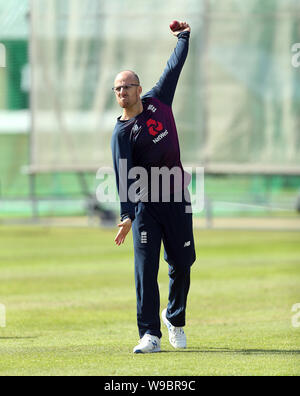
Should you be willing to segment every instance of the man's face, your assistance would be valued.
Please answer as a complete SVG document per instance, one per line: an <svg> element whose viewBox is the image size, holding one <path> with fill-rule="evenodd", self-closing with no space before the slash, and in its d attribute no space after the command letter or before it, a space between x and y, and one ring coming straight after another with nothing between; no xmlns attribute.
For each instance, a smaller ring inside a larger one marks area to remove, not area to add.
<svg viewBox="0 0 300 396"><path fill-rule="evenodd" d="M142 90L138 82L132 73L128 72L123 72L118 74L114 83L115 93L118 104L123 108L130 108L136 105L140 101L140 97Z"/></svg>

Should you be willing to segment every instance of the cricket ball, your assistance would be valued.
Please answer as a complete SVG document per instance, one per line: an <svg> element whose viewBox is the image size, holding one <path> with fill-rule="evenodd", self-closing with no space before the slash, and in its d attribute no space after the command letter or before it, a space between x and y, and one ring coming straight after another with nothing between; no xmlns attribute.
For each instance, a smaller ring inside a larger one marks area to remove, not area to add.
<svg viewBox="0 0 300 396"><path fill-rule="evenodd" d="M174 20L170 25L170 29L174 32L180 29L180 23L176 20Z"/></svg>

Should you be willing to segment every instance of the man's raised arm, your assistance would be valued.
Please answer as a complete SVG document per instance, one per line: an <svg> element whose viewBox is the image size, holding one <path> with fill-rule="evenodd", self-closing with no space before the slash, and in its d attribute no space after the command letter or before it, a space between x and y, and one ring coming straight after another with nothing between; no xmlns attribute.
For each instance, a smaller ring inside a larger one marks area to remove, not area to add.
<svg viewBox="0 0 300 396"><path fill-rule="evenodd" d="M189 25L185 22L180 22L180 26L178 30L172 33L178 38L178 42L176 47L170 58L164 71L159 81L156 85L150 92L145 95L145 97L155 97L157 98L166 104L171 106L173 101L178 81L183 67L188 54L189 46L189 41L191 29Z"/></svg>

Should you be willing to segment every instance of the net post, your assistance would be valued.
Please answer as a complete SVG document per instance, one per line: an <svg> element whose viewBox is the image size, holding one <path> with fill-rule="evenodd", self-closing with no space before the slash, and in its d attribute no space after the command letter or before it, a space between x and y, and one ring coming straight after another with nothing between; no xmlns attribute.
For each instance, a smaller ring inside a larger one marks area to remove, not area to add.
<svg viewBox="0 0 300 396"><path fill-rule="evenodd" d="M34 170L28 173L29 179L29 190L32 212L32 221L37 223L39 219L38 202L36 195L36 174ZM34 8L34 0L30 0L29 21L30 30L29 41L29 57L31 77L31 84L34 85L34 64L33 60L34 56L34 45L33 47L34 28L33 15L32 15ZM30 106L31 124L29 140L29 151L30 165L34 164L34 151L33 147L35 122L34 111L34 100L33 95L31 89L30 96Z"/></svg>
<svg viewBox="0 0 300 396"><path fill-rule="evenodd" d="M212 229L213 227L213 204L211 199L207 196L205 196L205 213L206 225L206 229Z"/></svg>
<svg viewBox="0 0 300 396"><path fill-rule="evenodd" d="M30 197L32 209L32 218L33 222L38 222L39 218L38 204L38 200L36 194L36 176L34 172L33 172L29 174L30 192Z"/></svg>

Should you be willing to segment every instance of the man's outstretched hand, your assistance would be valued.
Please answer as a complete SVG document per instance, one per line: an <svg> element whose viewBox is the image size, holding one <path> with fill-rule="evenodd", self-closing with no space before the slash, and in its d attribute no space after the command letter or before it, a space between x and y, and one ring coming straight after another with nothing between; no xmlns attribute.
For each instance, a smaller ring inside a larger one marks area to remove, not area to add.
<svg viewBox="0 0 300 396"><path fill-rule="evenodd" d="M177 37L179 34L186 31L191 32L191 27L185 22L179 21L179 26L177 30L176 31L172 31L171 29L172 34Z"/></svg>
<svg viewBox="0 0 300 396"><path fill-rule="evenodd" d="M125 240L127 235L131 229L132 224L131 219L128 218L119 224L118 225L118 226L120 229L115 239L115 242L117 246L119 246L124 243Z"/></svg>

